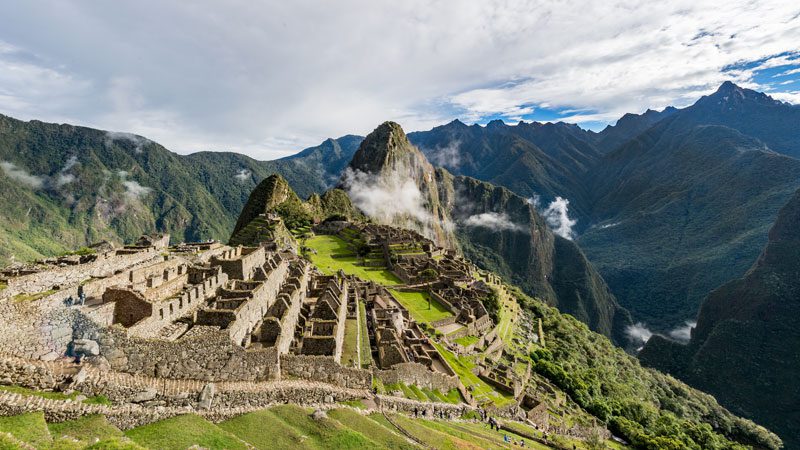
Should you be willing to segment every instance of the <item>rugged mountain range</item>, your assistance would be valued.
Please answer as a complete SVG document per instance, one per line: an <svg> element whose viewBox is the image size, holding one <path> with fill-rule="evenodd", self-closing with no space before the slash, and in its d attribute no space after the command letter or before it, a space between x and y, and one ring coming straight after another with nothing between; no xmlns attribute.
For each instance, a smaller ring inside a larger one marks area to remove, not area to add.
<svg viewBox="0 0 800 450"><path fill-rule="evenodd" d="M742 275L757 257L777 212L800 185L800 161L794 158L800 146L800 107L776 101L764 94L725 83L713 94L703 97L690 107L625 115L617 124L595 134L567 124L520 124L509 126L495 121L484 127L453 122L427 132L411 133L410 138L433 161L439 161L455 173L473 176L508 188L521 196L539 198L541 212L558 197L568 200L568 219L574 220L573 237L605 279L623 307L652 329L666 333L694 318L703 297L714 288L731 279Z"/></svg>
<svg viewBox="0 0 800 450"><path fill-rule="evenodd" d="M705 293L744 272L766 242L766 233L777 212L800 183L800 163L789 156L798 140L797 115L800 108L776 101L763 94L724 83L717 92L699 100L692 107L625 115L617 124L598 133L586 132L573 125L525 123L509 126L495 120L484 127L455 121L427 132L410 133L409 138L436 166L509 188L519 196L539 201L540 214L559 197L564 198L550 225L577 242L626 309L655 331L667 332L693 318ZM288 158L263 162L232 153L203 152L181 157L141 137L70 126L18 121L3 116L0 122L0 160L5 168L0 180L6 198L23 198L24 202L8 201L0 221L5 241L0 248L0 259L7 260L12 253L22 260L54 253L98 239L127 240L153 227L171 232L177 239L227 238L251 188L271 173L281 173L302 199L325 190L338 181L364 138L354 135L328 141ZM421 173L433 174L430 164ZM443 238L449 223L438 232ZM51 243L53 229L58 240Z"/></svg>
<svg viewBox="0 0 800 450"><path fill-rule="evenodd" d="M796 381L800 375L800 332L795 322L800 313L800 198L799 190L784 208L769 232L769 241L757 261L743 277L725 284L712 292L704 301L688 345L682 345L655 335L647 344L639 356L644 363L674 374L694 385L713 394L730 409L759 421L782 435L787 448L800 448L800 390Z"/></svg>
<svg viewBox="0 0 800 450"><path fill-rule="evenodd" d="M532 294L587 323L592 329L624 343L624 329L630 322L630 315L620 307L600 276L574 243L553 233L528 200L500 187L465 176L454 176L444 169L434 169L420 151L411 144L400 126L387 121L365 138L350 163L341 183L350 198L340 202L345 207L316 209L312 201L302 203L299 198L280 177L270 177L257 186L246 205L234 231L234 236L260 214L274 212L281 214L286 222L297 223L299 217L320 220L330 215L343 215L351 217L356 213L349 202L375 222L416 230L443 246L460 250L478 265L498 273L519 285ZM338 189L323 193L323 200Z"/></svg>

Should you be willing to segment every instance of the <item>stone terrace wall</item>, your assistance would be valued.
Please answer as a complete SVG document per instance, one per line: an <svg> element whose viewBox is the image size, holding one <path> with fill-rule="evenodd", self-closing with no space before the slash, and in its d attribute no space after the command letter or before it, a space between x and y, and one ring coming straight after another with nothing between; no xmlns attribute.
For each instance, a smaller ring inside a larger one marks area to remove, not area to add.
<svg viewBox="0 0 800 450"><path fill-rule="evenodd" d="M0 292L0 296L7 298L22 293L32 294L46 291L58 286L64 287L79 283L93 277L97 278L111 275L118 271L124 270L132 266L155 259L161 256L154 250L150 249L126 255L114 255L107 257L100 255L96 260L89 263L59 267L37 273L9 278L7 288Z"/></svg>
<svg viewBox="0 0 800 450"><path fill-rule="evenodd" d="M379 378L385 383L403 383L409 385L413 384L419 387L431 389L437 389L443 392L458 388L459 384L459 380L457 376L449 376L439 372L435 372L431 370L425 365L414 362L395 364L391 369L375 371L375 376Z"/></svg>
<svg viewBox="0 0 800 450"><path fill-rule="evenodd" d="M333 384L354 389L372 389L372 375L370 371L361 369L343 367L338 364L329 356L295 355L282 355L280 363L282 377L287 378L293 377Z"/></svg>
<svg viewBox="0 0 800 450"><path fill-rule="evenodd" d="M34 301L16 301L12 299L0 300L0 353L18 356L30 359L54 359L63 354L67 351L68 344L72 341L73 326L76 308L66 308L63 302L68 297L77 298L77 287L71 287Z"/></svg>
<svg viewBox="0 0 800 450"><path fill-rule="evenodd" d="M200 335L182 338L175 341L154 340L129 337L121 327L117 326L106 328L99 327L84 316L80 314L75 327L73 339L90 339L98 342L101 356L105 358L114 370L134 374L181 379L194 379L210 381L239 380L259 381L273 379L280 376L276 349L270 348L248 350L233 344L225 331L217 330L208 330Z"/></svg>

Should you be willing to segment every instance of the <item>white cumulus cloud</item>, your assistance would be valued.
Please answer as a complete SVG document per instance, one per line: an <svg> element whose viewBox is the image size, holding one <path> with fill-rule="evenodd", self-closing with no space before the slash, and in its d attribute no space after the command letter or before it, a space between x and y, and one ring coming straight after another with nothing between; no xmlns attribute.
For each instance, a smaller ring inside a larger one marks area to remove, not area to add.
<svg viewBox="0 0 800 450"><path fill-rule="evenodd" d="M21 118L66 122L137 133L182 153L204 150L234 150L262 158L282 156L326 139L350 133L365 134L383 120L396 120L408 130L426 129L458 117L466 121L483 121L490 116L511 119L545 108L578 110L570 121L614 120L623 114L671 105L682 106L712 91L726 78L756 88L753 72L758 68L792 61L786 54L799 50L800 30L796 2L763 0L710 0L600 2L589 0L559 2L495 0L452 2L419 0L392 2L349 0L320 3L311 8L301 2L248 2L234 8L219 2L170 0L98 4L66 0L42 5L38 2L7 2L0 18L0 99L4 113ZM731 67L744 62L757 62L754 66Z"/></svg>

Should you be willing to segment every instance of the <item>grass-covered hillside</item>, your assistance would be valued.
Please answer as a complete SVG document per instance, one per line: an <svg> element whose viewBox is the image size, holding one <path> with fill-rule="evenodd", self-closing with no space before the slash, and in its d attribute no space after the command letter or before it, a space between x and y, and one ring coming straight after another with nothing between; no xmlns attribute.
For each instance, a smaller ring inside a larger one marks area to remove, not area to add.
<svg viewBox="0 0 800 450"><path fill-rule="evenodd" d="M47 423L42 413L36 413L0 418L0 448L6 450L41 449L78 450L82 449L129 450L151 449L156 450L182 450L190 448L203 448L215 450L256 449L272 450L293 449L313 450L366 449L408 450L426 448L451 449L505 449L518 448L523 439L527 448L542 449L551 448L528 438L532 436L542 439L541 433L523 423L509 422L509 430L491 430L487 424L471 421L454 421L414 418L397 414L385 414L344 407L328 410L321 416L312 414L314 410L291 405L285 405L247 413L215 424L198 415L190 414L174 417L122 432L102 416L86 416L76 420L57 423ZM579 441L552 441L564 448L589 448ZM608 441L608 448L619 448L618 444Z"/></svg>

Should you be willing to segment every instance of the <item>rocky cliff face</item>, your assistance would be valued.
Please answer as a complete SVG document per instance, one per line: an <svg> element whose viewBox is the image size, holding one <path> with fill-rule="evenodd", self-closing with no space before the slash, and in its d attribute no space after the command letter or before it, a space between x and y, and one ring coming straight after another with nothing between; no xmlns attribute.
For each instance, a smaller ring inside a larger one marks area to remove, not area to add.
<svg viewBox="0 0 800 450"><path fill-rule="evenodd" d="M457 248L457 243L452 232L452 225L442 207L434 168L420 151L410 143L400 125L393 122L385 122L366 137L353 157L342 179L342 186L348 193L354 204L376 221L418 231L441 246Z"/></svg>
<svg viewBox="0 0 800 450"><path fill-rule="evenodd" d="M800 375L800 331L795 322L800 312L800 199L800 190L781 211L769 234L769 240L760 257L744 277L726 284L712 292L703 303L689 345L681 345L660 337L653 337L640 354L642 362L677 375L692 384L715 395L721 403L736 412L754 419L776 431L784 440L787 448L798 448L800 444L800 392L797 388L797 380Z"/></svg>

